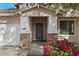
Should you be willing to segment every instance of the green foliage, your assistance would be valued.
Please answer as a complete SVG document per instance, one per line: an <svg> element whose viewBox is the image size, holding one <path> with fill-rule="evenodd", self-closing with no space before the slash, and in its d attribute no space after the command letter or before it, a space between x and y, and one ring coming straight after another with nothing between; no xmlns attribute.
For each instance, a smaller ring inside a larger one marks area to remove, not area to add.
<svg viewBox="0 0 79 59"><path fill-rule="evenodd" d="M62 3L64 9L65 8L72 9L76 10L74 9L79 9L79 4L77 3L64 3L66 4Z"/></svg>
<svg viewBox="0 0 79 59"><path fill-rule="evenodd" d="M50 10L57 9L62 7L64 9L69 9L78 10L79 8L79 3L52 3L50 4L49 2L48 7Z"/></svg>

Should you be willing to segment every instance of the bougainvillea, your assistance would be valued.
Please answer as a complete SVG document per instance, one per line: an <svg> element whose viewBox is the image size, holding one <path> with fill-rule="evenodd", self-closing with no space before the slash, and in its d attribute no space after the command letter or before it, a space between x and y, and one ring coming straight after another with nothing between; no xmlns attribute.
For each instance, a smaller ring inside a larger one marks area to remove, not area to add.
<svg viewBox="0 0 79 59"><path fill-rule="evenodd" d="M50 46L51 45L53 44L53 40L52 39L48 39L47 42Z"/></svg>
<svg viewBox="0 0 79 59"><path fill-rule="evenodd" d="M67 50L71 50L70 49L67 43L63 40L61 40L61 42L60 40L58 44L61 49L65 51Z"/></svg>
<svg viewBox="0 0 79 59"><path fill-rule="evenodd" d="M58 40L58 45L54 44L54 41L52 40L48 40L47 42L43 44L44 56L72 56L70 55L74 56L72 55L77 56L79 55L79 48L78 50L74 49L72 49L72 48L68 43L68 42L63 40L59 41Z"/></svg>
<svg viewBox="0 0 79 59"><path fill-rule="evenodd" d="M43 47L44 51L44 55L47 56L51 56L52 53L50 48L49 44L44 44Z"/></svg>

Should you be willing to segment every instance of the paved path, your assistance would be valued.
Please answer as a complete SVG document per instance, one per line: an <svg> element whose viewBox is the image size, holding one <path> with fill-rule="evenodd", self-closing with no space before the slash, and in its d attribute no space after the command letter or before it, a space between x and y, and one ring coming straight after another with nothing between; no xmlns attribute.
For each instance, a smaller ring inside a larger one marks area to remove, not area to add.
<svg viewBox="0 0 79 59"><path fill-rule="evenodd" d="M33 42L29 48L29 56L43 56L43 47L38 44L34 43Z"/></svg>

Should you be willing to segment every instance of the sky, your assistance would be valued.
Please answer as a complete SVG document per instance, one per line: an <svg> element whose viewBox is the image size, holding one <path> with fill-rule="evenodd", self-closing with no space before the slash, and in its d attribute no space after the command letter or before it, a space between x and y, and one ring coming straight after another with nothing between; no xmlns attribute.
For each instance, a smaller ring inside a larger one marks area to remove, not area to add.
<svg viewBox="0 0 79 59"><path fill-rule="evenodd" d="M17 8L13 5L15 4L9 3L0 3L0 8Z"/></svg>

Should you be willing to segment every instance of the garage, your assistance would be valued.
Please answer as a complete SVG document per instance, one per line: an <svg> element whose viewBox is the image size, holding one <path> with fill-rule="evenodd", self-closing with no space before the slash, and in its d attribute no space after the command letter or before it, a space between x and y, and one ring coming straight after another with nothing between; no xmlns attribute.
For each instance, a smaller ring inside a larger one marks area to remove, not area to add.
<svg viewBox="0 0 79 59"><path fill-rule="evenodd" d="M19 31L20 27L19 29L19 23L15 21L7 20L0 20L0 45L7 45L12 46L21 44L20 43L20 31L19 33L20 29Z"/></svg>

